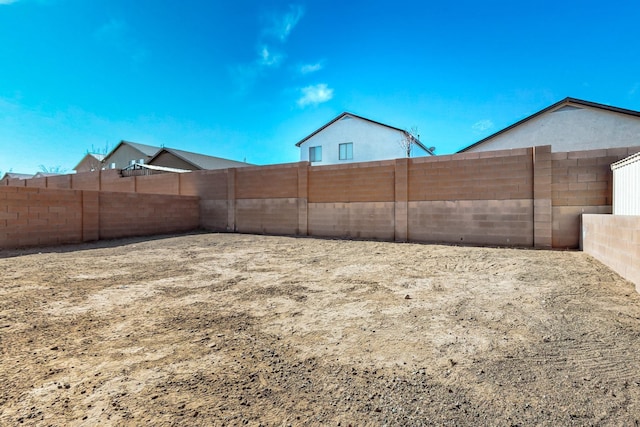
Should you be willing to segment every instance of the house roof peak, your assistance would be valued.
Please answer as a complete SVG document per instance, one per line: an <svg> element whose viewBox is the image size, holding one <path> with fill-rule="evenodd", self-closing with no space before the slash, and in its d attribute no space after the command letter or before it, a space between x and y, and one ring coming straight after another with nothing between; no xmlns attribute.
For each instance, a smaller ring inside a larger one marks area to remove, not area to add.
<svg viewBox="0 0 640 427"><path fill-rule="evenodd" d="M392 126L370 119L364 117L350 112L344 111L336 117L295 144L299 148L304 142L333 124L347 116L349 116L372 123L381 126L389 128L403 133L409 135L409 131ZM433 155L433 153L428 149L414 136L413 138L416 144L429 153Z"/></svg>
<svg viewBox="0 0 640 427"><path fill-rule="evenodd" d="M593 102L571 97L567 97L559 101L502 129L458 151L459 154L472 148L482 144L516 127L545 113L554 111L571 104L581 107L585 107L594 108L621 114L630 115L636 117L640 117L640 112L636 111L612 106Z"/></svg>

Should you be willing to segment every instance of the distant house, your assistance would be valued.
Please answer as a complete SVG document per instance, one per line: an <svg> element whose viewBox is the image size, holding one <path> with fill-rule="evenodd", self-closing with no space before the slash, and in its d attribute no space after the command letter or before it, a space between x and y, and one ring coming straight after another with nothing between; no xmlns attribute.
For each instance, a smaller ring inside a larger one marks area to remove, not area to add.
<svg viewBox="0 0 640 427"><path fill-rule="evenodd" d="M103 162L105 155L101 154L91 153L87 153L78 164L74 169L78 173L94 171L100 170L104 167Z"/></svg>
<svg viewBox="0 0 640 427"><path fill-rule="evenodd" d="M2 178L1 180L16 179L30 179L34 177L34 175L33 174L29 174L10 172L6 172Z"/></svg>
<svg viewBox="0 0 640 427"><path fill-rule="evenodd" d="M33 178L42 178L55 176L62 175L61 173L47 172L37 172L34 176L33 174Z"/></svg>
<svg viewBox="0 0 640 427"><path fill-rule="evenodd" d="M300 161L309 161L313 165L323 165L383 160L407 157L407 150L404 145L407 140L412 141L410 157L416 156L433 155L432 150L427 148L417 139L412 137L407 131L371 120L348 112L344 112L326 124L298 142L296 146L300 148Z"/></svg>
<svg viewBox="0 0 640 427"><path fill-rule="evenodd" d="M121 141L111 152L106 155L102 161L104 169L122 169L135 163L147 163L162 147L153 146L126 141Z"/></svg>
<svg viewBox="0 0 640 427"><path fill-rule="evenodd" d="M208 170L232 168L250 166L250 164L222 158L169 148L161 148L148 162L149 165L186 170Z"/></svg>
<svg viewBox="0 0 640 427"><path fill-rule="evenodd" d="M474 152L551 145L554 152L562 152L636 146L640 146L640 112L572 98L566 98L483 139L457 152Z"/></svg>
<svg viewBox="0 0 640 427"><path fill-rule="evenodd" d="M92 154L87 154L76 167L76 172L104 169L115 169L131 171L138 170L144 170L150 173L183 172L198 170L208 170L241 167L251 165L247 163L175 149L148 145L126 141L121 141L111 152L104 156Z"/></svg>

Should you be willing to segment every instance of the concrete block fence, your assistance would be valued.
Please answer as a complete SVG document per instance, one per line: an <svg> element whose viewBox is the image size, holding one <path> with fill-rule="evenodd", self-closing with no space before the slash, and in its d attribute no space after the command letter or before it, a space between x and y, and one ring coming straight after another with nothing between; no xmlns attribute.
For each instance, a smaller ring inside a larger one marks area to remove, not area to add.
<svg viewBox="0 0 640 427"><path fill-rule="evenodd" d="M170 233L184 232L199 228L199 198L191 196L162 195L116 192L29 187L23 186L0 186L0 248L10 248L78 243L103 239Z"/></svg>
<svg viewBox="0 0 640 427"><path fill-rule="evenodd" d="M640 216L616 215L604 215L584 214L582 218L582 238L583 250L597 259L625 278L636 285L636 290L640 293Z"/></svg>
<svg viewBox="0 0 640 427"><path fill-rule="evenodd" d="M327 166L312 166L308 162L207 171L122 178L117 171L111 170L27 180L0 180L0 187L23 187L29 189L94 192L100 197L104 194L135 194L141 198L126 203L140 206L140 217L135 219L136 228L146 233L171 231L162 220L155 221L155 214L163 215L161 205L174 206L166 212L183 229L194 226L215 231L408 241L552 248L577 248L580 240L580 220L582 213L611 213L612 195L612 176L610 164L639 151L640 147L553 153L550 146ZM100 226L97 238L114 237L127 232L121 209L107 209L108 203L100 209ZM17 236L21 232L8 230L7 215L15 221L0 198L0 209L2 233ZM90 215L81 236L96 238ZM155 198L143 199L152 196L193 196L187 199ZM146 203L154 206L151 211L143 211ZM29 235L34 236L43 230L34 228ZM79 215L70 206L68 215ZM66 212L57 214L66 219Z"/></svg>

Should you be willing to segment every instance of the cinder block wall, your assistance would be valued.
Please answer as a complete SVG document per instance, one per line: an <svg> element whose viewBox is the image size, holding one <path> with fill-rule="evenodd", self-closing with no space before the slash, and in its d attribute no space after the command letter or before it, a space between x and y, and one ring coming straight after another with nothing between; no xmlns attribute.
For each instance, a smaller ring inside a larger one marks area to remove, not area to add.
<svg viewBox="0 0 640 427"><path fill-rule="evenodd" d="M603 263L622 276L636 285L636 290L640 293L640 265L638 261L640 257L640 216L610 215L584 214L582 218L582 238L583 250Z"/></svg>
<svg viewBox="0 0 640 427"><path fill-rule="evenodd" d="M98 192L99 211L99 239L159 234L190 231L199 228L199 197L133 193Z"/></svg>
<svg viewBox="0 0 640 427"><path fill-rule="evenodd" d="M47 183L47 188L68 189L72 189L72 179L73 175L60 175L58 176L53 176L45 178Z"/></svg>
<svg viewBox="0 0 640 427"><path fill-rule="evenodd" d="M133 193L120 193L28 187L0 186L0 248L7 248L64 244L102 239L189 231L199 228L199 198L191 196L156 195Z"/></svg>
<svg viewBox="0 0 640 427"><path fill-rule="evenodd" d="M340 165L308 167L308 221L307 226L308 234L316 236L361 238L391 240L395 239L395 161Z"/></svg>
<svg viewBox="0 0 640 427"><path fill-rule="evenodd" d="M180 194L185 195L198 196L200 199L200 226L205 229L220 231L233 231L228 228L228 224L233 224L233 221L229 221L229 205L231 204L228 198L228 184L230 175L233 179L234 169L228 169L226 170L198 171L189 173L179 174L179 180Z"/></svg>
<svg viewBox="0 0 640 427"><path fill-rule="evenodd" d="M409 240L461 243L530 246L534 246L534 205L533 201L534 177L533 148L491 152L467 153L456 155L414 159L409 163Z"/></svg>
<svg viewBox="0 0 640 427"><path fill-rule="evenodd" d="M228 194L232 197L231 204L235 203L233 215L235 219L235 229L242 232L276 234L300 234L298 228L298 175L296 165L276 165L278 166L255 167L246 167L235 169L233 180L233 188L228 189Z"/></svg>
<svg viewBox="0 0 640 427"><path fill-rule="evenodd" d="M568 248L578 248L581 213L611 213L612 175L609 164L640 151L640 147L560 153L551 153L550 146L376 162L313 167L306 162L282 165L121 178L117 169L33 180L4 180L0 185L75 189L132 193L186 195L199 197L200 227L212 230L393 240Z"/></svg>
<svg viewBox="0 0 640 427"><path fill-rule="evenodd" d="M178 195L180 192L180 174L159 174L157 175L152 175L135 177L134 181L135 183L135 191L139 193L156 194L171 194Z"/></svg>
<svg viewBox="0 0 640 427"><path fill-rule="evenodd" d="M83 230L82 223L82 191L46 189L31 187L17 187L5 186L0 188L0 248L5 248L61 244L68 243L81 242Z"/></svg>
<svg viewBox="0 0 640 427"><path fill-rule="evenodd" d="M612 212L612 177L611 164L630 155L640 151L640 147L552 153L552 185L553 247L578 248L580 232L580 219L582 214L603 214Z"/></svg>

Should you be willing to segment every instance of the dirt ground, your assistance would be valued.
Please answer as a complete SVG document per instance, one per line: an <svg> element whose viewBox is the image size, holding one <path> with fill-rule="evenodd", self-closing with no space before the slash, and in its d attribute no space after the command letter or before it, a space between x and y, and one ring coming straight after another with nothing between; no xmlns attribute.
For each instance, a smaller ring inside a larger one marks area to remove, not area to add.
<svg viewBox="0 0 640 427"><path fill-rule="evenodd" d="M640 420L640 298L633 286L584 253L221 234L198 234L149 240L131 239L19 252L0 251L0 425L94 426L99 425L235 425L266 426L331 425L335 426L392 425L637 425Z"/></svg>

